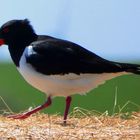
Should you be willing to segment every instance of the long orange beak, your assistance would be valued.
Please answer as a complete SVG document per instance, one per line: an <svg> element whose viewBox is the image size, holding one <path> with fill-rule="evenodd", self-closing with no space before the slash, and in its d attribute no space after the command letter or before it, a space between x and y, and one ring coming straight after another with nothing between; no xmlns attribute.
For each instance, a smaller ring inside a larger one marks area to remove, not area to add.
<svg viewBox="0 0 140 140"><path fill-rule="evenodd" d="M4 39L0 39L0 46L4 44L5 44L5 43Z"/></svg>

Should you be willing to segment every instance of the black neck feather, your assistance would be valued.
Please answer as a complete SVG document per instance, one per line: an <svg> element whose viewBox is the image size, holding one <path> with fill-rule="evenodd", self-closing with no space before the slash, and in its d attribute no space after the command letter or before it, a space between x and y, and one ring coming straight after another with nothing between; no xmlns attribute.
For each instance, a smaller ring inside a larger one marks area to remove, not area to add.
<svg viewBox="0 0 140 140"><path fill-rule="evenodd" d="M30 45L33 41L36 41L38 36L35 34L33 35L35 36L31 36L33 37L26 39L28 40L17 40L17 41L10 44L8 46L9 51L12 59L14 63L18 68L19 66L20 59L26 47Z"/></svg>

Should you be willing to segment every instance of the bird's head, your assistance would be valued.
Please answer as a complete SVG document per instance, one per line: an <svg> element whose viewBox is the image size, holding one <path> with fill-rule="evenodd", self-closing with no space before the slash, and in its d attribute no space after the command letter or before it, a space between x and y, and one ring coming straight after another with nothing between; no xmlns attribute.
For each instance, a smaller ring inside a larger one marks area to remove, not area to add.
<svg viewBox="0 0 140 140"><path fill-rule="evenodd" d="M0 46L5 44L8 45L24 44L27 45L31 43L35 38L37 36L34 31L28 20L29 19L26 19L22 20L12 20L7 22L1 26L0 31Z"/></svg>

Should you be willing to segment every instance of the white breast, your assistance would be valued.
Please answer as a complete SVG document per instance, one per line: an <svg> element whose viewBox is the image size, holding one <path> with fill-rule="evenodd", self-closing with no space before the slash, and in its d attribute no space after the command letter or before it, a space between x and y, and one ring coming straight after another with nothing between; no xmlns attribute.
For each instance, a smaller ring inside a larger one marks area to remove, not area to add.
<svg viewBox="0 0 140 140"><path fill-rule="evenodd" d="M83 94L93 89L99 85L104 83L105 81L120 75L125 74L125 72L113 73L94 74L81 74L79 75L71 73L70 74L60 75L44 75L36 71L35 70L30 64L26 63L25 57L25 53L27 50L27 48L26 48L21 58L20 63L19 71L26 81L34 87L47 94L47 95L56 96L67 96L78 93L81 94ZM28 52L29 50L29 53L32 53L32 48L30 45Z"/></svg>

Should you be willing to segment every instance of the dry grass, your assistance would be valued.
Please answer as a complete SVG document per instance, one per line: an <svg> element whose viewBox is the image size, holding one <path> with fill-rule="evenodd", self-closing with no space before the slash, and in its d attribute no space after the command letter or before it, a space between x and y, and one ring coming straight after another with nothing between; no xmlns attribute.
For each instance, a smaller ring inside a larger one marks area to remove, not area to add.
<svg viewBox="0 0 140 140"><path fill-rule="evenodd" d="M122 119L119 115L117 116L111 117L103 115L97 115L99 116L92 115L88 115L83 113L83 115L77 115L79 114L78 112L76 116L72 115L68 120L68 125L63 127L62 122L62 117L57 115L36 114L35 116L32 116L25 120L17 120L9 119L3 116L0 116L0 140L98 140L106 140L110 139L117 140L140 140L140 113L134 113L129 116L129 119Z"/></svg>

